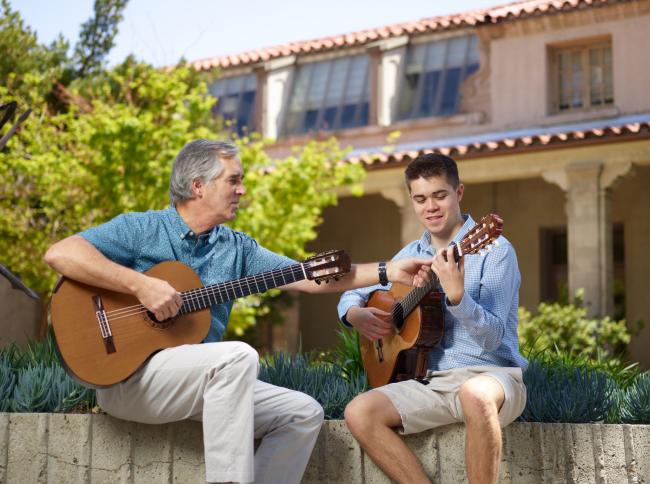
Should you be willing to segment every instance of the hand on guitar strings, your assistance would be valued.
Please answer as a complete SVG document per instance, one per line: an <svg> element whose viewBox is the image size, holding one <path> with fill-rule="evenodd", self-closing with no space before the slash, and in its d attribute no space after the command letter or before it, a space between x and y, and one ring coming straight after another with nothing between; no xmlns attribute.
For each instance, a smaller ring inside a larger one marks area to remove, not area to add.
<svg viewBox="0 0 650 484"><path fill-rule="evenodd" d="M392 323L392 314L377 308L371 307L365 307L351 306L346 315L347 321L355 327L363 336L372 341L380 339L394 332L394 327Z"/></svg>
<svg viewBox="0 0 650 484"><path fill-rule="evenodd" d="M396 282L411 286L419 287L423 286L430 280L431 274L430 266L432 261L430 259L410 258L387 262L387 274L390 282Z"/></svg>
<svg viewBox="0 0 650 484"><path fill-rule="evenodd" d="M438 278L449 302L453 305L459 304L464 294L464 257L456 264L453 253L454 247L450 246L445 250L438 250L433 259L431 268Z"/></svg>
<svg viewBox="0 0 650 484"><path fill-rule="evenodd" d="M153 313L158 321L162 321L174 317L178 312L182 304L182 299L180 293L166 281L164 280L142 274L139 284L134 293L138 299L147 309Z"/></svg>

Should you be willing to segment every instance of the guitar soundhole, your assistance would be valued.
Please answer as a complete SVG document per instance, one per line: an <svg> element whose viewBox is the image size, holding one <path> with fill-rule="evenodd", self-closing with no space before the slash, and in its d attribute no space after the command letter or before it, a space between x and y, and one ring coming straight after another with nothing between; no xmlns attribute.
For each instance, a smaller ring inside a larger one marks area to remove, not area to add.
<svg viewBox="0 0 650 484"><path fill-rule="evenodd" d="M169 318L162 321L158 321L153 313L149 311L146 312L148 322L153 328L164 329L168 327L175 322L176 317Z"/></svg>

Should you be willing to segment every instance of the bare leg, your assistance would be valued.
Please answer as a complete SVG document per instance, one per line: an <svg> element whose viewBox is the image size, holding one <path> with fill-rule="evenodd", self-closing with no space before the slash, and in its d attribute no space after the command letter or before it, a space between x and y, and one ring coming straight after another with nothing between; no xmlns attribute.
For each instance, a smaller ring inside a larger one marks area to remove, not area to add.
<svg viewBox="0 0 650 484"><path fill-rule="evenodd" d="M401 418L397 410L388 397L377 391L370 391L357 397L348 404L345 411L346 424L363 449L378 466L391 478L399 483L430 483L419 460L408 447L397 433L392 429L401 425Z"/></svg>
<svg viewBox="0 0 650 484"><path fill-rule="evenodd" d="M466 433L465 459L468 479L471 484L492 484L498 481L502 444L501 428L498 419L498 412L504 400L504 393L503 388L497 380L489 376L477 376L466 381L459 390L459 396L465 417Z"/></svg>

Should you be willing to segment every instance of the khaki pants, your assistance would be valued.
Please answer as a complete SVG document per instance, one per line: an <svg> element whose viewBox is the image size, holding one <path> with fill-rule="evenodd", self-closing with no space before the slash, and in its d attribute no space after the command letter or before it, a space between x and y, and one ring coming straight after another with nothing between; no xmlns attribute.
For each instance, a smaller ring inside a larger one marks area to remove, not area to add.
<svg viewBox="0 0 650 484"><path fill-rule="evenodd" d="M513 421L523 412L526 402L526 391L522 378L522 372L520 368L480 366L450 369L442 371L429 372L426 378L430 383L426 385L414 380L409 380L380 387L372 391L379 391L389 398L401 416L402 427L399 431L403 434L412 434L452 423L465 421L458 392L463 383L472 377L483 375L492 377L502 385L505 397L498 416L500 424L503 428Z"/></svg>
<svg viewBox="0 0 650 484"><path fill-rule="evenodd" d="M158 352L137 372L125 382L97 392L98 402L103 409L113 416L127 420L152 424L160 424L186 419L201 420L203 425L206 477L208 482L222 482L299 483L322 425L323 410L315 400L304 394L258 381L258 354L253 348L241 342L220 342L175 347ZM254 456L254 439L262 438L261 442Z"/></svg>

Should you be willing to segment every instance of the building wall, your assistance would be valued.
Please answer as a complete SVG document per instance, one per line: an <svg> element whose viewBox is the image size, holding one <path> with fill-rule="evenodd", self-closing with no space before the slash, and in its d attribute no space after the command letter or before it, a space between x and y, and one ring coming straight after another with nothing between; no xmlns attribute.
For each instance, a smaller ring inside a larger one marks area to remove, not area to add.
<svg viewBox="0 0 650 484"><path fill-rule="evenodd" d="M19 290L13 289L9 281L4 277L0 275L0 348L7 346L11 343L24 344L30 339L35 338L41 314L41 301L30 298L26 294Z"/></svg>
<svg viewBox="0 0 650 484"><path fill-rule="evenodd" d="M614 6L530 19L505 24L495 27L490 48L490 80L492 103L492 118L494 126L522 126L540 123L558 122L616 115L617 111L606 108L599 111L583 111L575 113L548 116L549 104L547 46L582 39L590 39L602 36L611 36L613 65L614 107L621 113L636 113L650 110L650 97L646 95L647 87L646 79L650 76L650 62L640 62L646 55L641 52L642 46L650 44L649 7L647 2L632 2Z"/></svg>

